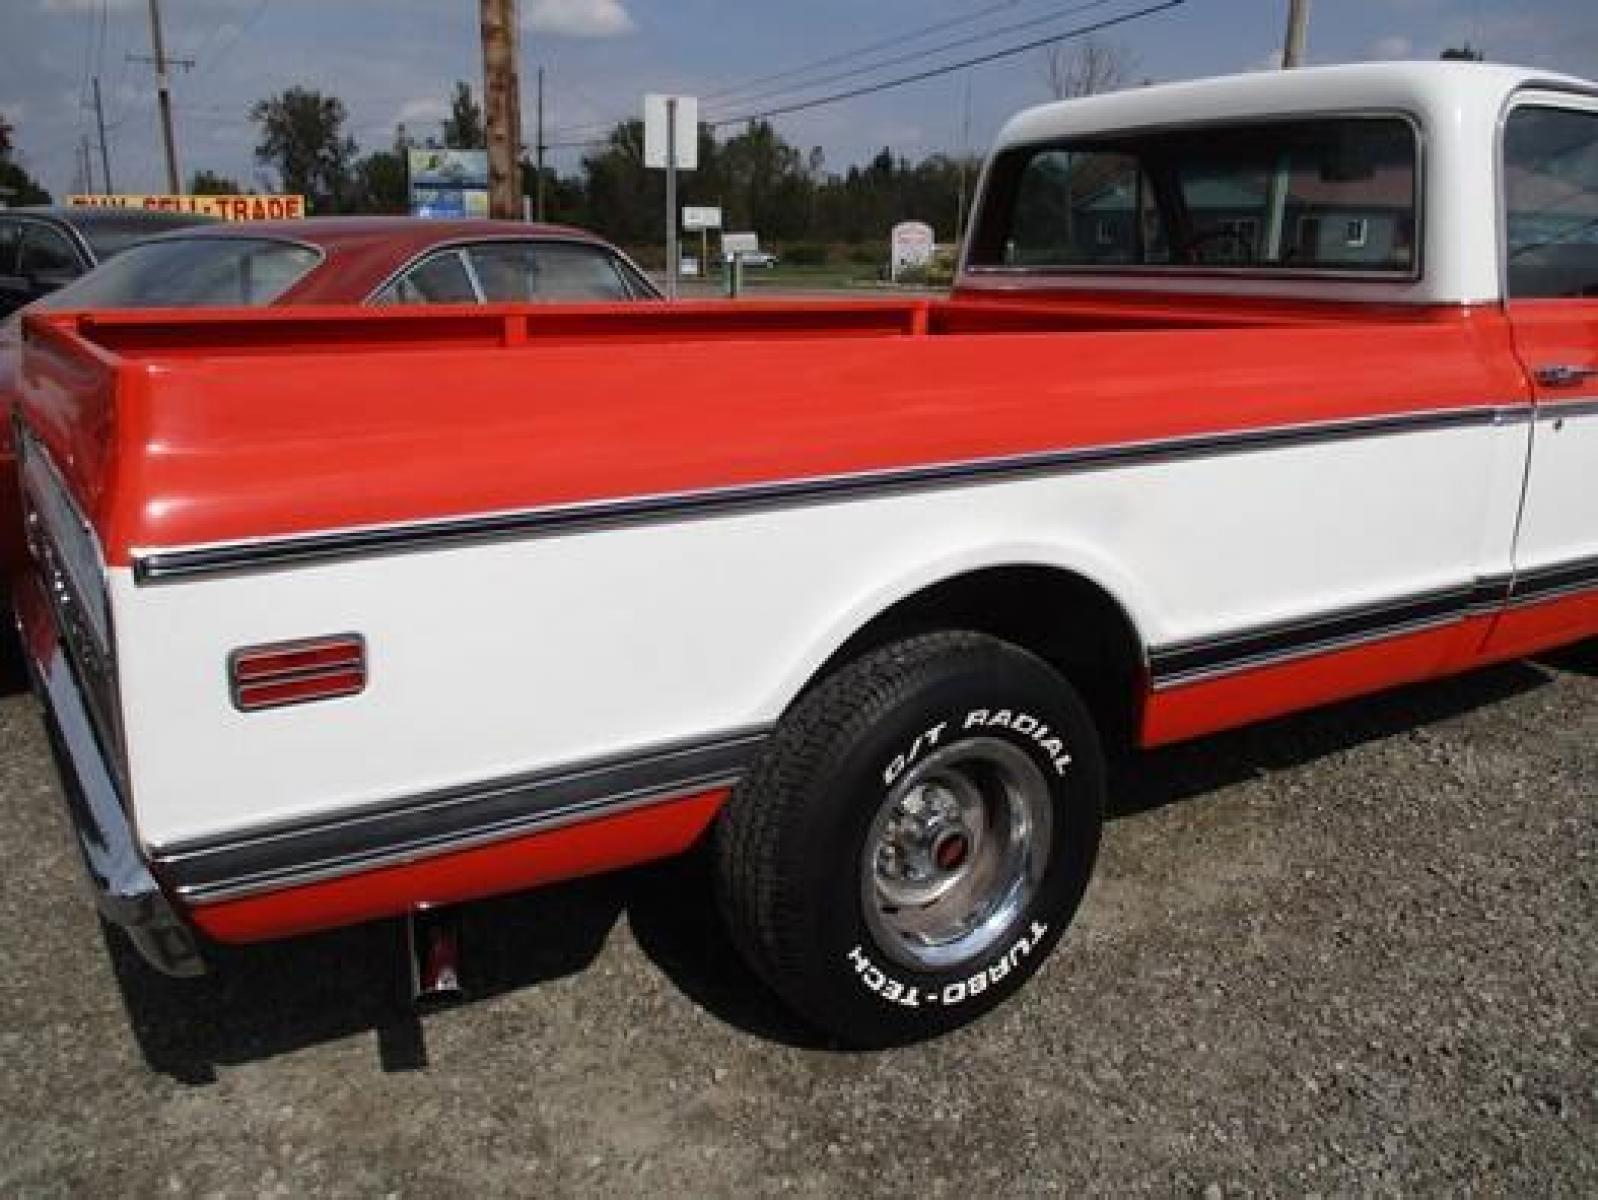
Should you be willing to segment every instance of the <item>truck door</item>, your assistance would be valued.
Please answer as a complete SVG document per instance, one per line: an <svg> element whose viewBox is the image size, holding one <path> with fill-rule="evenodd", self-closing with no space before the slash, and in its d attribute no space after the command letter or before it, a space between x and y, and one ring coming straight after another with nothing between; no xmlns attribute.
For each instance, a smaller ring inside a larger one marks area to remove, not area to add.
<svg viewBox="0 0 1598 1200"><path fill-rule="evenodd" d="M1494 653L1524 653L1598 632L1598 99L1529 92L1512 107L1504 128L1503 175L1507 301L1517 352L1533 385L1536 407L1530 459L1514 556L1515 575L1509 605L1488 643Z"/></svg>

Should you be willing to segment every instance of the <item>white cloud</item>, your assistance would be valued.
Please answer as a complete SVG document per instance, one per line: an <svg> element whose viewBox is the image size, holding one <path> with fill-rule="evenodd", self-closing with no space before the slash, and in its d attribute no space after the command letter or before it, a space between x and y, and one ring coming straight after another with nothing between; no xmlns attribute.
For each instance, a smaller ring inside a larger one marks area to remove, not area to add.
<svg viewBox="0 0 1598 1200"><path fill-rule="evenodd" d="M574 37L599 38L618 36L632 32L636 26L621 0L529 0L520 24L528 31Z"/></svg>
<svg viewBox="0 0 1598 1200"><path fill-rule="evenodd" d="M103 0L42 0L42 11L53 13L74 13L98 11ZM106 6L109 11L129 11L139 4L141 0L106 0Z"/></svg>
<svg viewBox="0 0 1598 1200"><path fill-rule="evenodd" d="M1414 44L1408 36L1394 34L1376 40L1367 47L1366 58L1381 60L1392 59L1404 59L1412 57L1414 53Z"/></svg>
<svg viewBox="0 0 1598 1200"><path fill-rule="evenodd" d="M416 123L434 123L444 120L450 113L449 105L443 100L436 97L420 97L405 101L400 107L395 118L396 122L409 125Z"/></svg>

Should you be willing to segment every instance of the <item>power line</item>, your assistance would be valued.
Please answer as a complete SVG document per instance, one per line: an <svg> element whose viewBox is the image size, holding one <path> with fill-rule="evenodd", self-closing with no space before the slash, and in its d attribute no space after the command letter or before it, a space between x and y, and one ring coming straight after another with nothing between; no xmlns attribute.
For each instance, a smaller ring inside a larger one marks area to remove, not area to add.
<svg viewBox="0 0 1598 1200"><path fill-rule="evenodd" d="M946 53L995 38L1034 28L1115 3L1120 0L1085 0L1079 3L1049 14L962 37L936 46L902 53L867 64L794 84L758 91L742 98L742 103L793 93L850 79L933 55Z"/></svg>
<svg viewBox="0 0 1598 1200"><path fill-rule="evenodd" d="M236 28L232 39L218 49L215 53L195 75L190 83L197 84L215 72L218 65L242 43L245 35L266 9L266 0L257 0L256 5ZM213 40L222 31L220 26L213 33Z"/></svg>
<svg viewBox="0 0 1598 1200"><path fill-rule="evenodd" d="M700 99L706 101L738 97L744 103L773 93L768 91L746 94L762 85L809 74L816 69L849 61L891 47L901 47L947 29L975 22L1000 11L1029 3L1033 0L1001 0L975 12L925 25L896 36L835 53L783 71L759 76L705 93ZM618 122L613 120L588 122L559 127L551 132L556 136L567 136L594 131L607 131ZM833 81L831 77L795 83L779 91L791 92ZM975 41L1013 31L1015 27L1003 27L970 39ZM918 51L908 56L913 57L942 52L950 48L946 46ZM899 59L860 69L860 73L895 64ZM1070 9L1032 23L1040 23L1070 15ZM1100 5L1112 0L1097 0ZM572 144L590 144L579 140Z"/></svg>
<svg viewBox="0 0 1598 1200"><path fill-rule="evenodd" d="M832 94L731 117L721 118L705 123L716 128L803 111L938 77L969 67L982 65L1012 57L1049 45L1094 33L1180 6L1186 0L1165 0L1159 3L1128 13L995 51L888 80Z"/></svg>
<svg viewBox="0 0 1598 1200"><path fill-rule="evenodd" d="M818 68L830 66L880 50L903 45L943 30L974 22L996 12L1015 7L1028 0L1001 0L975 12L938 22L898 35L846 51L841 51L796 67L750 79L743 82L706 93L701 99L708 101L741 94L764 84L792 78Z"/></svg>

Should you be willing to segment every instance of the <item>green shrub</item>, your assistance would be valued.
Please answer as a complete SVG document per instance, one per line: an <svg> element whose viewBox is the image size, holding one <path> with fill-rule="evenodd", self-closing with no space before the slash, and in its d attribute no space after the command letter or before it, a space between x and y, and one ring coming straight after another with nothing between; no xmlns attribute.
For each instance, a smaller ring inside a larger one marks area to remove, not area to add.
<svg viewBox="0 0 1598 1200"><path fill-rule="evenodd" d="M815 243L799 243L784 248L780 257L784 263L795 266L824 266L830 258L828 246Z"/></svg>

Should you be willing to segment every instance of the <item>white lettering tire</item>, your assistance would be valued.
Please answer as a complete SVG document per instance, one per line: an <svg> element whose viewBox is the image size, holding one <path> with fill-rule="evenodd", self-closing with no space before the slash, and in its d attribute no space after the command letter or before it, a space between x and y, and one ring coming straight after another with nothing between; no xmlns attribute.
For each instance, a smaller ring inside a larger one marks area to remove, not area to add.
<svg viewBox="0 0 1598 1200"><path fill-rule="evenodd" d="M717 820L714 867L719 899L735 943L785 1002L824 1032L850 1046L877 1047L922 1040L968 1023L1008 998L1037 970L1072 918L1092 873L1102 822L1104 770L1097 734L1087 712L1066 680L1036 656L984 634L947 631L896 642L846 665L807 693L784 718Z"/></svg>

